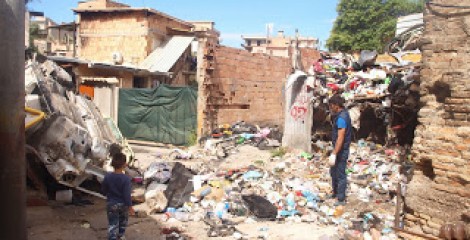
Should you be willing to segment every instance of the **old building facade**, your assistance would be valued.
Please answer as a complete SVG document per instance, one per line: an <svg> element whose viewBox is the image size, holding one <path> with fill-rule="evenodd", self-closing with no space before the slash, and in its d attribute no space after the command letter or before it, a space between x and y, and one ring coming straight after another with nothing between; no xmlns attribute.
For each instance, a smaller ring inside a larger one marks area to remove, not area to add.
<svg viewBox="0 0 470 240"><path fill-rule="evenodd" d="M182 71L189 71L190 44L174 46L181 52L170 64L170 69L147 69L149 64L142 66L146 59L150 57L153 52L160 48L164 49L174 36L190 34L193 25L189 23L153 9L147 8L135 8L115 2L106 0L97 0L79 3L74 12L78 14L77 40L78 54L79 59L131 67L137 69L148 70L154 74L134 74L132 79L124 78L122 86L127 87L151 87L155 85L155 80L171 84L185 84L185 76L177 74ZM176 73L169 77L167 73Z"/></svg>
<svg viewBox="0 0 470 240"><path fill-rule="evenodd" d="M68 69L73 74L77 87L81 93L90 96L105 116L117 120L119 100L119 88L152 88L162 84L167 84L175 86L185 86L195 82L195 61L191 51L191 45L196 39L192 24L174 17L150 8L136 8L109 0L92 0L79 3L73 11L77 14L77 20L74 25L76 30L75 34L74 47L76 51L76 57L60 56L50 58Z"/></svg>

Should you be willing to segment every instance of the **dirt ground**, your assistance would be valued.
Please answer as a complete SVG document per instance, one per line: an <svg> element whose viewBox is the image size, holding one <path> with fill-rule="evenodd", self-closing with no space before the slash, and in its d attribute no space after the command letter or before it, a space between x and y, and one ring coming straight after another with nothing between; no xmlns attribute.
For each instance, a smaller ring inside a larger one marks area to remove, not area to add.
<svg viewBox="0 0 470 240"><path fill-rule="evenodd" d="M83 206L65 205L51 200L49 206L33 207L28 207L27 213L28 233L29 239L36 240L54 240L85 239L89 240L106 239L107 225L105 206L105 200L90 196L86 198L90 200L95 204ZM337 230L335 226L320 226L313 223L273 222L242 222L235 227L242 233L246 235L247 239L299 239L320 239L325 236L333 236ZM153 239L163 239L161 232L164 228L176 227L186 236L191 239L235 239L231 236L223 238L209 238L207 234L208 226L203 222L195 222L163 221L164 214L157 214L140 218L134 217L130 218L129 225L126 235L127 239L136 239L140 240ZM214 160L214 164L220 169L242 168L262 161L269 164L270 151L261 151L254 147L246 146L239 149L239 152L233 154L223 161ZM158 157L168 155L171 149L150 147L134 146L134 150L141 168L146 168L151 162L161 159ZM187 166L201 163L201 160L188 160L183 162ZM146 203L135 206L136 210L147 211ZM335 239L330 237L324 239Z"/></svg>

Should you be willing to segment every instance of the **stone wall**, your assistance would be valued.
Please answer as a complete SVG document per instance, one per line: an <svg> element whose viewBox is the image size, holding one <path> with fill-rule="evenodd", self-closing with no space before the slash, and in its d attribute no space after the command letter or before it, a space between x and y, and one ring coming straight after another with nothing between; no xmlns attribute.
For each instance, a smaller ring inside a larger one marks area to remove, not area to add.
<svg viewBox="0 0 470 240"><path fill-rule="evenodd" d="M451 7L444 8L431 4L425 9L425 27L423 53L423 61L421 91L422 108L419 113L419 120L420 124L417 128L413 148L413 158L416 163L415 173L408 189L405 200L407 213L405 217L405 225L412 230L437 235L441 225L448 222L465 221L468 227L468 217L470 212L470 96L470 14L468 10ZM460 6L469 5L468 1L452 0L433 0L432 3Z"/></svg>
<svg viewBox="0 0 470 240"><path fill-rule="evenodd" d="M198 107L205 109L200 111L198 129L198 134L207 133L219 125L227 123L231 124L242 120L252 124L267 125L277 125L282 127L284 123L284 87L286 79L292 70L290 58L269 56L262 54L254 54L244 50L221 46L212 41L205 41L205 48L200 49L205 55L197 60L202 62L199 66L198 72L199 82L199 94L200 102ZM312 51L304 57L304 62L312 62L314 57Z"/></svg>

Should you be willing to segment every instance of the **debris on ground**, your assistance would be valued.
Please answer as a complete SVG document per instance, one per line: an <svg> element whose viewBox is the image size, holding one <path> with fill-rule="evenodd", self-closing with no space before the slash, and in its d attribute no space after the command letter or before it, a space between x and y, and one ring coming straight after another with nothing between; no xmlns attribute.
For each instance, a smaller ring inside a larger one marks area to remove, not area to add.
<svg viewBox="0 0 470 240"><path fill-rule="evenodd" d="M152 214L160 212L164 215L163 221L172 222L197 222L204 221L209 227L207 233L209 237L231 236L237 239L244 239L254 233L244 234L237 230L236 225L242 223L270 221L298 223L303 222L316 224L320 226L337 226L339 236L349 239L399 239L394 231L397 200L406 192L407 174L411 165L407 165L407 149L399 146L387 147L369 141L361 140L352 144L347 170L349 183L347 206L335 206L334 201L327 198L331 193L329 169L326 159L331 143L319 141L315 143L317 151L310 153L293 150L283 150L284 154L271 157L266 165L254 165L238 169L221 169L216 166L219 160L213 159L209 153L198 159L203 162L198 169L188 168L180 162L173 163L173 166L165 166L158 162L152 163L152 168L158 165L162 169L172 169L171 180L165 183L155 177L147 188L147 192L153 191L153 196L160 196L157 205L155 200L151 200ZM398 182L402 195L398 196ZM164 196L169 200L166 206L162 207L166 200ZM402 222L402 213L398 222Z"/></svg>

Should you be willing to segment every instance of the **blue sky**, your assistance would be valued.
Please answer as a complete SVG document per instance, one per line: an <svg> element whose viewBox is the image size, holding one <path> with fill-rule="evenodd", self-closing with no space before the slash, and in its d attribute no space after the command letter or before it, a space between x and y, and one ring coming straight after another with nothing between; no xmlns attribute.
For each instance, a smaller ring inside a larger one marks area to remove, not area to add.
<svg viewBox="0 0 470 240"><path fill-rule="evenodd" d="M208 20L216 22L216 27L222 34L222 44L234 47L239 47L242 42L241 35L257 35L266 34L266 24L273 23L275 33L279 30L284 30L286 34L293 36L296 28L298 29L301 36L309 36L318 37L323 44L328 37L335 19L337 15L335 11L338 0L293 0L291 1L281 0L171 0L120 0L118 1L134 7L150 7L184 20ZM28 6L29 10L42 11L47 16L57 22L69 22L74 20L74 15L71 9L77 7L78 0L34 0Z"/></svg>

